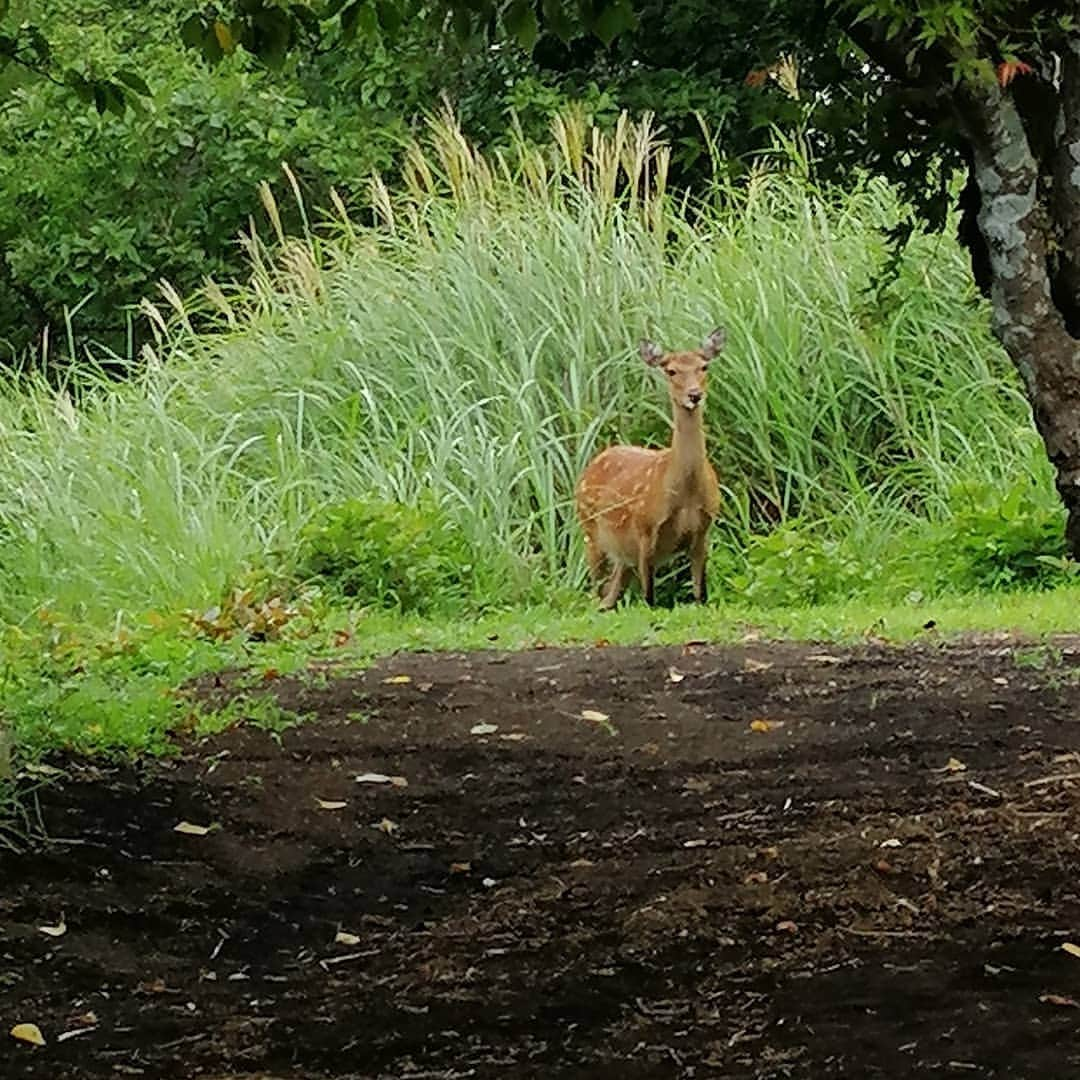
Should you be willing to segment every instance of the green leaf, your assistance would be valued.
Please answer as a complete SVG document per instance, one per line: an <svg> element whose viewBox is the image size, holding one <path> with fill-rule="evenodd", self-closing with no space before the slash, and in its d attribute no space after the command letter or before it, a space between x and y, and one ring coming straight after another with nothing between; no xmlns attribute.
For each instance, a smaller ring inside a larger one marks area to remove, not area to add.
<svg viewBox="0 0 1080 1080"><path fill-rule="evenodd" d="M364 0L354 0L340 11L340 18L342 37L345 42L350 42L356 38L361 10L365 5Z"/></svg>
<svg viewBox="0 0 1080 1080"><path fill-rule="evenodd" d="M281 65L293 40L293 22L287 13L278 9L264 9L255 15L253 20L256 30L255 51L270 67L277 67Z"/></svg>
<svg viewBox="0 0 1080 1080"><path fill-rule="evenodd" d="M570 41L575 35L577 28L575 21L569 13L561 0L543 0L543 10L545 25L565 43Z"/></svg>
<svg viewBox="0 0 1080 1080"><path fill-rule="evenodd" d="M400 29L403 21L403 14L399 5L395 0L377 0L376 8L379 25L386 34L392 36Z"/></svg>
<svg viewBox="0 0 1080 1080"><path fill-rule="evenodd" d="M607 46L620 34L633 29L637 24L636 16L629 0L616 0L604 8L595 19L590 28L595 35Z"/></svg>
<svg viewBox="0 0 1080 1080"><path fill-rule="evenodd" d="M207 28L206 23L200 15L193 14L183 23L180 31L181 41L187 46L194 49L202 49L203 43Z"/></svg>
<svg viewBox="0 0 1080 1080"><path fill-rule="evenodd" d="M122 71L115 74L116 80L124 85L137 94L147 97L151 95L150 89L147 83L137 74L131 71Z"/></svg>
<svg viewBox="0 0 1080 1080"><path fill-rule="evenodd" d="M504 18L504 24L509 32L525 50L531 52L538 36L538 23L535 11L531 0L514 0L506 11Z"/></svg>
<svg viewBox="0 0 1080 1080"><path fill-rule="evenodd" d="M453 10L452 20L455 33L460 42L467 42L472 35L473 29L472 17L469 11L465 8L456 4Z"/></svg>

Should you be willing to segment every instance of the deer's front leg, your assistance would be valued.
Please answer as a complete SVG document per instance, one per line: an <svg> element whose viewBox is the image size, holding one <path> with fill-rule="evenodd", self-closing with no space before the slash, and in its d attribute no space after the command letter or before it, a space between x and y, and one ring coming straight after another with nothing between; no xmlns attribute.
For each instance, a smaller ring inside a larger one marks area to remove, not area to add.
<svg viewBox="0 0 1080 1080"><path fill-rule="evenodd" d="M655 536L643 539L639 547L638 560L638 570L642 591L646 604L650 607L654 605L655 550Z"/></svg>
<svg viewBox="0 0 1080 1080"><path fill-rule="evenodd" d="M702 604L706 604L708 600L708 594L706 576L707 552L708 554L707 532L704 531L694 537L691 547L690 555L692 575L693 595L695 602Z"/></svg>

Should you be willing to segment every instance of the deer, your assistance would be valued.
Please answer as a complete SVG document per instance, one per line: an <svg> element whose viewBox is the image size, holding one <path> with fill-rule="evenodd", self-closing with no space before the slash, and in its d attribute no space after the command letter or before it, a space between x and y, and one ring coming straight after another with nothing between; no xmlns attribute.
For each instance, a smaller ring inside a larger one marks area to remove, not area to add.
<svg viewBox="0 0 1080 1080"><path fill-rule="evenodd" d="M699 350L667 353L648 339L639 343L642 361L665 374L673 416L671 445L663 450L631 445L612 445L595 456L585 468L575 489L576 509L584 536L587 560L594 588L602 585L605 563L610 564L610 576L601 591L600 608L607 611L617 604L633 570L637 571L646 605L654 605L654 579L657 566L679 552L688 551L691 566L694 601L707 604L706 566L709 528L720 512L720 493L716 473L707 457L703 416L708 366L724 347L727 332L721 326L710 333Z"/></svg>

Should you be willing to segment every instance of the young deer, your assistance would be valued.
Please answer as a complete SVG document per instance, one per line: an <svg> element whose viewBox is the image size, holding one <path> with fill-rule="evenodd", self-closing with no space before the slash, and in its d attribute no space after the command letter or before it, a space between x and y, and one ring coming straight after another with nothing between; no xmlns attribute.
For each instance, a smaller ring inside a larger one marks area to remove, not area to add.
<svg viewBox="0 0 1080 1080"><path fill-rule="evenodd" d="M654 575L657 564L681 550L690 551L694 599L701 604L708 600L705 577L708 531L719 510L719 488L716 474L706 455L703 411L708 363L723 349L726 333L721 327L709 334L700 350L666 354L652 342L642 341L640 349L643 360L666 374L673 413L673 444L665 451L618 444L599 453L584 470L576 489L577 512L585 537L587 558L594 583L601 581L605 559L612 565L611 575L602 594L601 609L610 609L617 603L632 569L637 568L646 604L654 603Z"/></svg>

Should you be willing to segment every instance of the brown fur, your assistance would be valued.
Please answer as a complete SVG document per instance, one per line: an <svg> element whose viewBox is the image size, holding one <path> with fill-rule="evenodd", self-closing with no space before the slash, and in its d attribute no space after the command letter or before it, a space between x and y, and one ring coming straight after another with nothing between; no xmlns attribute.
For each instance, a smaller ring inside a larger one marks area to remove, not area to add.
<svg viewBox="0 0 1080 1080"><path fill-rule="evenodd" d="M690 554L695 600L703 604L708 599L705 578L708 530L719 511L719 487L716 474L706 455L703 419L708 363L723 348L724 332L719 328L708 337L701 350L666 354L650 342L641 342L642 359L666 374L673 413L673 435L671 447L660 451L636 446L613 446L598 454L585 469L576 488L577 512L584 532L587 556L594 583L601 579L605 562L612 568L600 605L605 609L615 606L633 569L638 571L646 603L653 604L655 566L683 549Z"/></svg>

